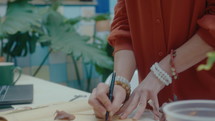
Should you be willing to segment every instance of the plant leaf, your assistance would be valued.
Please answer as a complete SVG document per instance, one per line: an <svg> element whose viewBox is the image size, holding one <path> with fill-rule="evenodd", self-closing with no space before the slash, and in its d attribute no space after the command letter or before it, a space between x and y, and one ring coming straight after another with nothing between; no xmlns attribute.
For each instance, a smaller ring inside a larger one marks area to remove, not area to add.
<svg viewBox="0 0 215 121"><path fill-rule="evenodd" d="M36 43L38 39L38 37L33 33L29 34L28 32L24 33L22 33L18 32L18 33L11 35L8 37L8 41L4 47L3 48L4 52L13 57L20 56L25 56L29 53L34 53L36 49Z"/></svg>
<svg viewBox="0 0 215 121"><path fill-rule="evenodd" d="M82 36L76 32L74 28L71 24L65 23L64 17L59 13L56 12L52 10L53 11L50 11L46 18L45 25L43 25L47 28L48 34L43 36L47 36L42 38L49 38L51 41L51 48L54 50L56 50L64 52L68 54L71 54L77 59L81 57L82 57L85 63L91 62L102 67L109 68L107 69L112 69L113 62L110 57L108 57L105 51L101 50L90 44L87 44L87 40L88 40L91 38L87 36Z"/></svg>
<svg viewBox="0 0 215 121"><path fill-rule="evenodd" d="M42 15L42 10L45 10L41 8L41 9L34 7L34 6L27 3L29 1L27 0L19 0L12 2L8 2L8 6L6 14L4 17L0 18L0 35L10 34L14 34L18 32L23 32L23 33L28 31L32 29L30 28L33 26L40 26L40 22Z"/></svg>

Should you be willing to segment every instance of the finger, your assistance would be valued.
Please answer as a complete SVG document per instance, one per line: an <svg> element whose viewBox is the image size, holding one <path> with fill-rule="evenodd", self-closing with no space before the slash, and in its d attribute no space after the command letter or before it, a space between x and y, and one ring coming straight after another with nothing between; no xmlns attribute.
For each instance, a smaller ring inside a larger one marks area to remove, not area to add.
<svg viewBox="0 0 215 121"><path fill-rule="evenodd" d="M146 107L147 97L146 95L142 95L140 99L139 104L137 110L137 111L134 116L133 119L134 119L138 120L142 115L144 112Z"/></svg>
<svg viewBox="0 0 215 121"><path fill-rule="evenodd" d="M151 92L149 97L151 98L148 102L151 107L153 108L153 112L155 120L157 120L161 117L161 113L159 111L159 104L158 99L156 94L152 93Z"/></svg>
<svg viewBox="0 0 215 121"><path fill-rule="evenodd" d="M118 114L122 114L127 108L131 103L132 99L134 98L134 94L132 94L129 98L123 105L117 113Z"/></svg>
<svg viewBox="0 0 215 121"><path fill-rule="evenodd" d="M109 86L107 84L101 83L100 83L96 89L97 90L96 93L95 97L96 95L96 97L103 106L104 104L104 106L108 111L112 110L110 109L111 105L111 102L108 97L107 94L109 90Z"/></svg>
<svg viewBox="0 0 215 121"><path fill-rule="evenodd" d="M96 88L94 88L89 98L88 103L89 104L92 106L93 106L94 101L96 98L95 99Z"/></svg>
<svg viewBox="0 0 215 121"><path fill-rule="evenodd" d="M102 119L106 116L104 114L97 110L98 109L93 108L95 116L100 119Z"/></svg>
<svg viewBox="0 0 215 121"><path fill-rule="evenodd" d="M121 119L123 119L127 118L130 113L137 107L139 100L140 96L139 98L139 95L135 95L131 100L130 105L129 103L125 104L128 105L125 110L126 111L122 112L121 117Z"/></svg>
<svg viewBox="0 0 215 121"><path fill-rule="evenodd" d="M128 106L129 103L130 105L131 100L132 99L128 100L122 105L123 106L119 109L120 110L116 112L117 115L121 114L125 111Z"/></svg>
<svg viewBox="0 0 215 121"><path fill-rule="evenodd" d="M152 101L153 107L152 105L153 109L153 110L158 111L159 111L159 104L157 95L152 95L150 96Z"/></svg>
<svg viewBox="0 0 215 121"><path fill-rule="evenodd" d="M155 114L155 119L157 120L161 117L161 113L159 111L159 104L157 95L153 94L154 95L150 95L152 102L153 113Z"/></svg>
<svg viewBox="0 0 215 121"><path fill-rule="evenodd" d="M119 110L121 107L126 97L126 93L124 89L123 88L116 88L114 91L114 97L111 108L110 114L111 118L118 110L119 112ZM117 85L115 86L117 87Z"/></svg>
<svg viewBox="0 0 215 121"><path fill-rule="evenodd" d="M95 112L97 112L97 111L104 115L105 115L106 111L105 107L103 107L103 105L97 100L95 96L96 92L96 90L95 88L89 98L88 103L94 108L92 109L96 109Z"/></svg>

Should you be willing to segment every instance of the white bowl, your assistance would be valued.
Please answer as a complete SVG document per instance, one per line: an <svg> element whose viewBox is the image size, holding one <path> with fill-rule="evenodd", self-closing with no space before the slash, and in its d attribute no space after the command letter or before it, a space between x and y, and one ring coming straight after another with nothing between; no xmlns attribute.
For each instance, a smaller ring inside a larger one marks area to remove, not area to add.
<svg viewBox="0 0 215 121"><path fill-rule="evenodd" d="M166 118L167 121L215 121L215 100L187 100L183 101L179 101L170 103L164 106L163 110L165 114Z"/></svg>

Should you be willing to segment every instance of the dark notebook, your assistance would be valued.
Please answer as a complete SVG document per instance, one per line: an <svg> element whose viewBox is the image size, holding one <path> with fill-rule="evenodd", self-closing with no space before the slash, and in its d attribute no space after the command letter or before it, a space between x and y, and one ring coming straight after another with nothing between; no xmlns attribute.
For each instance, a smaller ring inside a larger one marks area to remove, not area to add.
<svg viewBox="0 0 215 121"><path fill-rule="evenodd" d="M0 105L6 105L23 104L32 103L33 99L33 85L18 85L10 86L6 85L4 86L0 86Z"/></svg>

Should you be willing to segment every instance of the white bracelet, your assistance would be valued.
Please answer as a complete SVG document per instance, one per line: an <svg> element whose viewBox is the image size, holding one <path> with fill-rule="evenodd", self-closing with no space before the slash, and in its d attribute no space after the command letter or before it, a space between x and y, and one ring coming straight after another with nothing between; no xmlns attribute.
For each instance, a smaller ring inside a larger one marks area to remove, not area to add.
<svg viewBox="0 0 215 121"><path fill-rule="evenodd" d="M155 62L155 67L157 68L159 72L163 73L165 77L169 84L172 83L172 78L162 69L160 67L157 62L156 64Z"/></svg>
<svg viewBox="0 0 215 121"><path fill-rule="evenodd" d="M153 73L154 73L157 78L167 86L172 83L172 78L162 69L160 67L157 62L150 68Z"/></svg>
<svg viewBox="0 0 215 121"><path fill-rule="evenodd" d="M116 79L114 80L119 81L125 84L130 88L131 88L130 83L127 79L121 76L116 76Z"/></svg>

